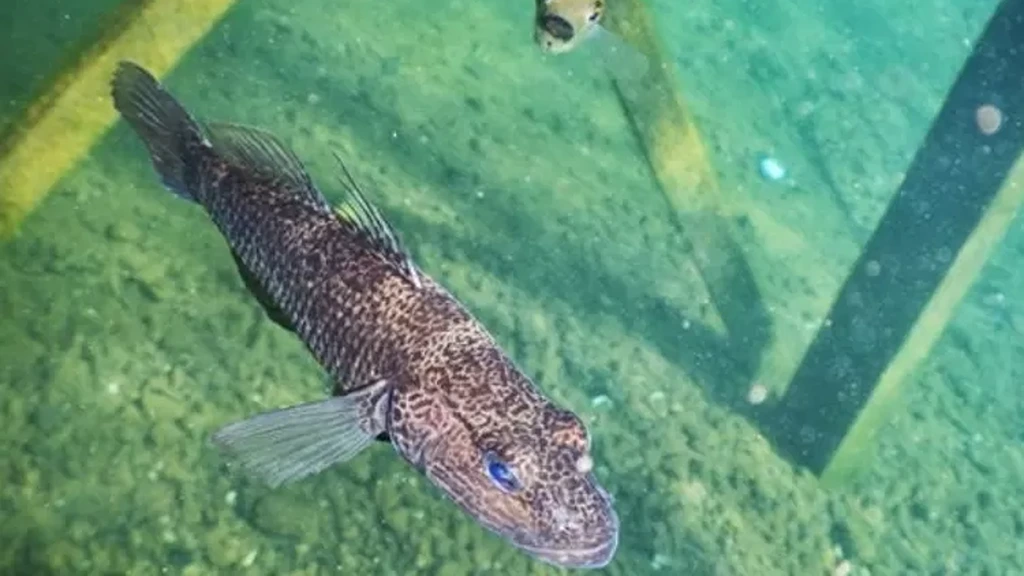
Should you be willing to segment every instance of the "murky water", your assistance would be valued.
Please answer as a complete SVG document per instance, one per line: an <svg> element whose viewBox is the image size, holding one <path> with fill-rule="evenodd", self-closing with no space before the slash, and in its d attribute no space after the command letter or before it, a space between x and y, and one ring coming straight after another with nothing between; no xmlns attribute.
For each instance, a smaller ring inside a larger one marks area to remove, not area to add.
<svg viewBox="0 0 1024 576"><path fill-rule="evenodd" d="M547 394L581 415L591 431L596 475L614 495L622 526L620 550L606 571L613 574L1012 574L1024 571L1024 516L1019 479L1024 472L1024 302L1024 229L1014 220L932 346L885 401L876 432L838 478L825 482L779 445L780 398L894 194L996 3L937 0L907 6L872 1L826 7L810 2L649 2L677 82L671 92L688 106L708 163L700 195L657 179L680 165L700 166L698 150L668 136L653 143L630 119L663 118L644 107L656 89L592 43L566 55L544 56L532 42L533 7L529 2L256 0L238 3L163 79L198 116L264 127L292 145L329 196L336 197L337 151L401 235L419 265L458 296ZM218 427L261 411L322 398L326 379L297 338L271 323L241 283L224 241L201 210L164 191L134 135L118 121L0 244L0 570L5 574L535 574L557 572L484 531L383 443L315 478L274 491L228 467L208 439ZM29 6L0 47L18 46L0 114L0 128L16 125L20 112L89 41L109 6L94 3L41 16ZM821 396L853 369L839 352ZM758 171L765 157L785 168L777 179ZM22 170L49 171L45 156ZM159 56L158 48L136 56L142 64Z"/></svg>

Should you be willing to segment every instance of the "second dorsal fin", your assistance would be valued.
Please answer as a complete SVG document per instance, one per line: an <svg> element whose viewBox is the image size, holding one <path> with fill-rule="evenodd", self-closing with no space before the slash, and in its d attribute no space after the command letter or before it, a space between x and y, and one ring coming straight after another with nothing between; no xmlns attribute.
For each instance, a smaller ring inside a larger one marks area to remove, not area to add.
<svg viewBox="0 0 1024 576"><path fill-rule="evenodd" d="M334 153L344 175L338 178L344 191L344 198L334 209L339 221L355 227L358 232L365 235L368 241L388 256L402 271L404 276L417 288L421 287L421 280L417 270L397 233L380 212L366 197L339 155Z"/></svg>

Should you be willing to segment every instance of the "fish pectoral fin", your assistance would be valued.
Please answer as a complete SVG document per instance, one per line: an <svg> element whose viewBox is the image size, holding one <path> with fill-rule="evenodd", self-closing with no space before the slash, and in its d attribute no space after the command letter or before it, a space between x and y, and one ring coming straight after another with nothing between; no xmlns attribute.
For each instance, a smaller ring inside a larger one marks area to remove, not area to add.
<svg viewBox="0 0 1024 576"><path fill-rule="evenodd" d="M377 208L369 201L340 156L336 153L334 154L344 175L338 178L344 192L343 201L334 207L334 214L340 222L354 227L357 232L362 235L376 248L386 255L401 271L404 277L417 287L421 288L421 281L418 273L398 234Z"/></svg>
<svg viewBox="0 0 1024 576"><path fill-rule="evenodd" d="M225 426L214 434L213 441L221 450L228 453L249 472L274 487L316 474L333 465L349 460L373 442L378 435L386 432L386 416L390 398L390 387L387 380L380 380L368 386L318 402L309 403L259 414L246 420Z"/></svg>

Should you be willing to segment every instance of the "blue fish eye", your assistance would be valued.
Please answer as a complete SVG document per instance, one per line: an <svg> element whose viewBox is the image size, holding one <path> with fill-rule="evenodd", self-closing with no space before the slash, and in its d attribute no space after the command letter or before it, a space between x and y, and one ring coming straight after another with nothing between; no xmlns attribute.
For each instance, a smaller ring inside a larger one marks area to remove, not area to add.
<svg viewBox="0 0 1024 576"><path fill-rule="evenodd" d="M518 480L507 464L503 462L492 452L485 453L484 461L487 472L493 482L501 489L506 492L513 492L519 488Z"/></svg>

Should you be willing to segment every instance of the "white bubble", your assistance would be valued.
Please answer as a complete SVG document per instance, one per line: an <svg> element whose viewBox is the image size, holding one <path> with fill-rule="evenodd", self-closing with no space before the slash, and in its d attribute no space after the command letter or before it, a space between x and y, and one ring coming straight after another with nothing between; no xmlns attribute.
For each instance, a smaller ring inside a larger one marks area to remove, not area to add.
<svg viewBox="0 0 1024 576"><path fill-rule="evenodd" d="M746 399L749 404L754 405L759 405L766 401L769 395L769 390L765 385L755 382L748 391Z"/></svg>
<svg viewBox="0 0 1024 576"><path fill-rule="evenodd" d="M877 277L881 271L881 267L880 263L876 260L871 260L866 263L865 268L866 274L870 277Z"/></svg>
<svg viewBox="0 0 1024 576"><path fill-rule="evenodd" d="M779 160L771 157L763 157L759 162L758 166L760 174L767 180L772 181L778 181L785 177L786 173L786 170Z"/></svg>
<svg viewBox="0 0 1024 576"><path fill-rule="evenodd" d="M581 474L586 474L590 472L593 468L593 462L592 458L588 455L583 455L577 460L576 465L577 471Z"/></svg>
<svg viewBox="0 0 1024 576"><path fill-rule="evenodd" d="M241 565L244 567L249 567L253 565L255 561L258 554L258 550L251 550L243 559Z"/></svg>
<svg viewBox="0 0 1024 576"><path fill-rule="evenodd" d="M987 136L992 135L999 131L1003 123L1003 114L1001 110L995 106L990 104L984 104L976 110L975 118L977 126L980 132Z"/></svg>

